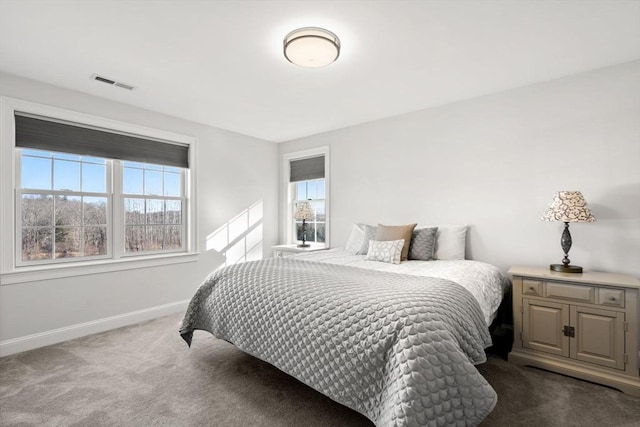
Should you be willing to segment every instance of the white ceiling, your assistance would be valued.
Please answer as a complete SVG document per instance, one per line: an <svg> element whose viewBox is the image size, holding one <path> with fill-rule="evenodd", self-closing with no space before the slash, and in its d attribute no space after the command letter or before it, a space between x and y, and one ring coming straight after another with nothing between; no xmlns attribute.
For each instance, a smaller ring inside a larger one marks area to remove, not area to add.
<svg viewBox="0 0 640 427"><path fill-rule="evenodd" d="M640 0L543 1L516 0L380 1L106 1L98 0L58 1L0 0L0 70L21 76L272 141L279 142L607 66L640 59ZM304 26L325 27L341 37L342 51L337 62L323 69L303 69L288 63L282 55L282 40L289 31ZM94 72L138 87L131 92L88 79Z"/></svg>

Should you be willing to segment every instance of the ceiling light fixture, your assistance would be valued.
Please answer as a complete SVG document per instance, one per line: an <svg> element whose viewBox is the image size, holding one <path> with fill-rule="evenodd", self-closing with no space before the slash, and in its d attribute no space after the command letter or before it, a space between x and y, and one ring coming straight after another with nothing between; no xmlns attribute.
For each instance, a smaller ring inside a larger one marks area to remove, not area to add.
<svg viewBox="0 0 640 427"><path fill-rule="evenodd" d="M284 40L284 55L289 62L307 68L320 68L328 65L335 61L339 56L340 52L340 39L332 32L322 28L312 27L298 28L287 35Z"/></svg>

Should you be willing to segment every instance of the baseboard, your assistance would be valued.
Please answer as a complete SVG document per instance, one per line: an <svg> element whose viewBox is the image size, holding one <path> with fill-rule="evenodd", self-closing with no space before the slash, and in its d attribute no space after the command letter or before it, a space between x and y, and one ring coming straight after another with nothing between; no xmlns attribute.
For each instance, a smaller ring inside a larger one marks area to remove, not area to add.
<svg viewBox="0 0 640 427"><path fill-rule="evenodd" d="M637 370L625 371L612 368L600 367L572 359L564 358L560 356L548 355L538 352L530 351L526 349L514 349L509 354L508 361L515 364L525 366L531 366L574 377L615 388L633 396L640 397L640 378Z"/></svg>
<svg viewBox="0 0 640 427"><path fill-rule="evenodd" d="M0 357L54 344L88 335L102 332L168 315L186 310L189 300L185 300L149 308L73 325L26 336L0 341Z"/></svg>

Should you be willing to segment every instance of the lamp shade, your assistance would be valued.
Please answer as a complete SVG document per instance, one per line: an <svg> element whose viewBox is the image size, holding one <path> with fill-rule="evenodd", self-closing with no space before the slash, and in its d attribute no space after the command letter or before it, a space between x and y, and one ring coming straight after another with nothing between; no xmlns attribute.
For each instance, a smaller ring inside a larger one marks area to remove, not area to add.
<svg viewBox="0 0 640 427"><path fill-rule="evenodd" d="M572 222L592 222L597 221L587 206L585 199L580 191L559 191L554 195L553 199L542 216L542 220L547 221Z"/></svg>
<svg viewBox="0 0 640 427"><path fill-rule="evenodd" d="M337 59L340 53L340 41L338 37L330 31L321 28L313 27L298 28L287 35L284 40L284 55L289 62L307 68L320 68L329 65Z"/></svg>
<svg viewBox="0 0 640 427"><path fill-rule="evenodd" d="M294 217L297 220L310 220L314 219L314 213L309 202L302 202L297 205Z"/></svg>

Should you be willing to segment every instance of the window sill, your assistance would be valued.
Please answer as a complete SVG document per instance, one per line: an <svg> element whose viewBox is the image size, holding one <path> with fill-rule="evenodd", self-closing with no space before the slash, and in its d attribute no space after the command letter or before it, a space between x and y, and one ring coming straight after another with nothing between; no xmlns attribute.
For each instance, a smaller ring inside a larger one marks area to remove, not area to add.
<svg viewBox="0 0 640 427"><path fill-rule="evenodd" d="M0 286L29 282L61 278L114 272L176 264L193 262L197 261L198 253L174 253L170 254L154 255L142 257L123 258L118 260L107 260L74 264L67 263L63 264L32 267L20 267L14 271L6 273L0 274Z"/></svg>

